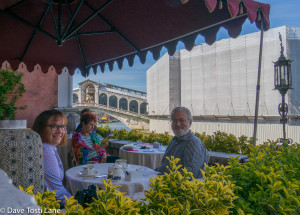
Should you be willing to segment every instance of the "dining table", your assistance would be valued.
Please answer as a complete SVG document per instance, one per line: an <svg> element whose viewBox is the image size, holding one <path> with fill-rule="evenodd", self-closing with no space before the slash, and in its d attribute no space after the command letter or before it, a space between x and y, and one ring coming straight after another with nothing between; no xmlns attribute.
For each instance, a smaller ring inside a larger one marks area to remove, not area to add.
<svg viewBox="0 0 300 215"><path fill-rule="evenodd" d="M125 145L133 143L134 142L126 140L114 139L110 139L108 146L109 147L107 147L110 154L118 155L119 153L120 148Z"/></svg>
<svg viewBox="0 0 300 215"><path fill-rule="evenodd" d="M76 195L77 192L86 188L90 185L93 184L101 188L101 189L105 189L105 185L104 183L107 179L109 165L110 166L115 164L109 163L95 163L94 168L95 174L87 176L83 175L82 172L84 165L73 167L66 171L66 177L69 187L71 191L72 195ZM158 175L159 173L145 166L133 165L132 164L127 167L126 171L137 171L141 174L135 181L133 177L133 179L128 181L125 180L125 176L126 172L125 171L121 177L121 179L116 181L112 180L113 185L121 185L117 189L122 192L125 192L125 196L133 197L141 193L145 190L149 189L149 179Z"/></svg>
<svg viewBox="0 0 300 215"><path fill-rule="evenodd" d="M125 149L124 146L120 148L119 155L120 159L126 159L128 164L133 164L147 167L153 169L154 169L160 166L163 157L166 149L166 146L161 146L158 148L154 148L152 144L146 144L142 145L136 145L131 149Z"/></svg>

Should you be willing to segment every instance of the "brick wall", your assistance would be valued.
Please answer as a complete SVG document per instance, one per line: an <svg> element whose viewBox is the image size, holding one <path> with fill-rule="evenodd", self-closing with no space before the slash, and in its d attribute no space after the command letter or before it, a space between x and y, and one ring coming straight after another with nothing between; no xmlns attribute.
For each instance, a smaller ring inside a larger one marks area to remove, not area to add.
<svg viewBox="0 0 300 215"><path fill-rule="evenodd" d="M18 110L17 112L16 119L27 119L27 128L31 128L33 124L35 119L39 113L50 108L57 107L58 99L58 74L54 71L50 71L46 74L36 70L32 72L23 72L24 74L22 81L24 83L26 91L17 103L16 106L20 106L27 105L27 108L24 110Z"/></svg>

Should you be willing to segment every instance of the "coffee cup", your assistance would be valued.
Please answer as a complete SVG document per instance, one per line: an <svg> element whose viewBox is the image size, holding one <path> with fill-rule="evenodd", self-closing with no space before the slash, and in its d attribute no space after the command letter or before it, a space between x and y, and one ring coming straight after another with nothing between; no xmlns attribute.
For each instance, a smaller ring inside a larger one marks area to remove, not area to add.
<svg viewBox="0 0 300 215"><path fill-rule="evenodd" d="M85 175L89 175L94 174L94 165L90 164L83 166L82 174Z"/></svg>
<svg viewBox="0 0 300 215"><path fill-rule="evenodd" d="M122 167L123 170L127 168L127 163L126 165L127 161L126 159L117 159L116 162L118 164Z"/></svg>

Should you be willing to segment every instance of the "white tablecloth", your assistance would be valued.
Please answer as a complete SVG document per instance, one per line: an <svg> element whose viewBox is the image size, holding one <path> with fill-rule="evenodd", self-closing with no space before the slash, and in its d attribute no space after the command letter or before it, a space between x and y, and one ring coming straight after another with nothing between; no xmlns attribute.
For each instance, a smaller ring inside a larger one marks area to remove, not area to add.
<svg viewBox="0 0 300 215"><path fill-rule="evenodd" d="M109 144L108 146L110 147L119 149L123 146L127 144L131 144L133 143L132 141L124 140L114 139L110 139Z"/></svg>
<svg viewBox="0 0 300 215"><path fill-rule="evenodd" d="M125 192L127 196L134 197L134 195L148 189L149 187L149 178L154 177L159 173L149 168L136 165L130 165L130 169L138 169L143 172L143 176L140 180L134 181L125 181L124 176L122 178L119 182L113 182L113 185L121 185L121 187L117 189L122 192ZM77 191L81 190L88 187L89 185L94 184L105 190L104 183L105 178L92 178L86 179L78 174L82 169L83 166L78 166L70 169L66 172L66 177L70 187L72 195L75 195ZM95 169L99 173L96 175L107 175L108 171L108 167L113 163L99 163L95 165Z"/></svg>
<svg viewBox="0 0 300 215"><path fill-rule="evenodd" d="M151 147L150 149L137 149L137 151L127 151L122 148L124 147L121 147L119 153L119 157L123 159L126 159L128 164L134 164L143 166L148 167L152 169L154 169L160 166L161 164L162 159L165 152L166 147L162 146L161 149Z"/></svg>

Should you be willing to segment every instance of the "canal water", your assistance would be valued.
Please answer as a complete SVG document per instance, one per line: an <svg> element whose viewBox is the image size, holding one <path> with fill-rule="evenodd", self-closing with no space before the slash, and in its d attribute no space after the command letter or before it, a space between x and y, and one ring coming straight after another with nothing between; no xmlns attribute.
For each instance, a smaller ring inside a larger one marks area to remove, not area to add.
<svg viewBox="0 0 300 215"><path fill-rule="evenodd" d="M112 129L110 130L118 129L116 130L125 129L129 131L131 130L131 129L121 122L119 121L120 122L116 122L108 123L99 124L96 126L107 126L107 125Z"/></svg>

